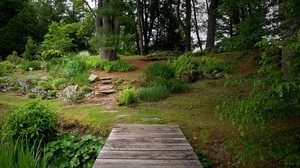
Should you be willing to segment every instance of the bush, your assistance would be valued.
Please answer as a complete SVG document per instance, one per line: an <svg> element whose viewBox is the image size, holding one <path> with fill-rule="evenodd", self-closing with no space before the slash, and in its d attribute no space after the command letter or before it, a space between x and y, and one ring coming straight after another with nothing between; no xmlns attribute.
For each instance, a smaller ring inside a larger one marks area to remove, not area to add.
<svg viewBox="0 0 300 168"><path fill-rule="evenodd" d="M226 61L222 60L222 59L207 57L201 57L199 63L199 70L204 73L211 73L215 70L217 70L219 72L227 72L230 68Z"/></svg>
<svg viewBox="0 0 300 168"><path fill-rule="evenodd" d="M42 55L42 59L47 61L52 59L54 58L58 58L62 57L62 53L58 50L57 50L49 49L51 50L46 50L42 52L41 57Z"/></svg>
<svg viewBox="0 0 300 168"><path fill-rule="evenodd" d="M195 152L199 160L203 167L204 168L211 168L213 165L212 159L211 161L207 156L206 152L201 150L195 150Z"/></svg>
<svg viewBox="0 0 300 168"><path fill-rule="evenodd" d="M56 79L55 79L51 81L51 85L53 88L58 90L61 89L65 88L68 84L68 82L66 78L58 78Z"/></svg>
<svg viewBox="0 0 300 168"><path fill-rule="evenodd" d="M140 89L138 92L139 98L144 101L158 101L163 99L167 97L168 95L168 91L166 87L162 86L152 86L154 87L149 87Z"/></svg>
<svg viewBox="0 0 300 168"><path fill-rule="evenodd" d="M44 158L42 158L42 148L40 144L41 143L34 143L34 145L29 145L27 141L25 140L20 139L12 143L11 141L7 142L1 141L0 144L0 167L3 168L46 168L47 166L47 160Z"/></svg>
<svg viewBox="0 0 300 168"><path fill-rule="evenodd" d="M137 96L137 92L135 88L130 88L126 87L128 88L123 89L121 93L120 91L120 95L118 103L120 105L129 105L137 102L138 100Z"/></svg>
<svg viewBox="0 0 300 168"><path fill-rule="evenodd" d="M35 55L37 50L37 46L34 40L30 37L27 40L27 42L25 46L25 51L22 55L22 57L26 60L32 61L33 60L37 59L36 55Z"/></svg>
<svg viewBox="0 0 300 168"><path fill-rule="evenodd" d="M79 90L84 93L88 93L94 90L93 89L93 88L87 85L85 85L81 87L80 88Z"/></svg>
<svg viewBox="0 0 300 168"><path fill-rule="evenodd" d="M49 71L54 70L63 65L64 65L64 59L60 58L54 58L46 62L46 70Z"/></svg>
<svg viewBox="0 0 300 168"><path fill-rule="evenodd" d="M85 61L78 59L74 60L72 60L66 64L66 66L64 68L64 74L69 77L75 77L76 75L84 73L87 69L87 67Z"/></svg>
<svg viewBox="0 0 300 168"><path fill-rule="evenodd" d="M1 62L0 63L0 68L1 66L0 70L1 72L0 73L4 74L5 73L9 73L13 71L15 67L16 66L9 61L3 61Z"/></svg>
<svg viewBox="0 0 300 168"><path fill-rule="evenodd" d="M24 71L29 71L30 69L28 68L32 68L34 70L40 70L41 68L41 62L37 60L33 60L35 61L24 61L21 67Z"/></svg>
<svg viewBox="0 0 300 168"><path fill-rule="evenodd" d="M158 78L170 79L175 77L175 70L170 64L160 63L155 63L151 65L146 69L145 70L142 75L143 77L143 84L146 86L152 85L150 84Z"/></svg>
<svg viewBox="0 0 300 168"><path fill-rule="evenodd" d="M104 66L104 61L101 61L99 57L97 56L90 56L86 58L85 58L88 70L89 69L103 68Z"/></svg>
<svg viewBox="0 0 300 168"><path fill-rule="evenodd" d="M49 82L45 81L39 81L38 84L39 87L45 90L48 90L52 88L51 84Z"/></svg>
<svg viewBox="0 0 300 168"><path fill-rule="evenodd" d="M188 54L184 54L179 57L178 58L178 59L171 63L172 67L176 70L176 76L179 76L180 77L183 73L187 71L191 71L197 67L197 64L194 60L193 62L193 57L192 57Z"/></svg>
<svg viewBox="0 0 300 168"><path fill-rule="evenodd" d="M3 123L2 130L3 136L8 138L12 138L12 140L17 141L21 137L27 138L30 143L43 139L43 142L47 142L52 140L55 136L57 131L55 127L57 123L56 117L54 113L46 106L38 102L33 102L27 104L23 107L13 111L6 116Z"/></svg>
<svg viewBox="0 0 300 168"><path fill-rule="evenodd" d="M8 55L6 58L6 60L10 61L12 63L16 64L16 65L21 63L22 62L22 58L19 57L17 52L15 51L13 51L12 54Z"/></svg>
<svg viewBox="0 0 300 168"><path fill-rule="evenodd" d="M68 167L68 168L81 167L92 167L94 162L105 143L105 141L101 138L89 135L84 136L80 139L76 137L73 135L68 134L61 139L51 142L47 144L44 150L45 152L45 156L49 161L50 167L56 168L57 167L63 168Z"/></svg>
<svg viewBox="0 0 300 168"><path fill-rule="evenodd" d="M167 88L168 92L174 93L178 93L186 91L188 87L187 83L181 80L173 79L166 80L166 79L161 78L154 81L154 86L161 87Z"/></svg>

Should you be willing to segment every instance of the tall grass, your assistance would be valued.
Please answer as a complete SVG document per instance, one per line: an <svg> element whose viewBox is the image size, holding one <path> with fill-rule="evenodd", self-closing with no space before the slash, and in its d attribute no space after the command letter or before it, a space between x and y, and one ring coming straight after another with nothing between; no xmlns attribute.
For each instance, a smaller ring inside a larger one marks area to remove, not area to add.
<svg viewBox="0 0 300 168"><path fill-rule="evenodd" d="M137 92L135 88L126 88L121 91L123 92L120 92L119 103L119 105L129 105L137 102L138 100L137 96Z"/></svg>
<svg viewBox="0 0 300 168"><path fill-rule="evenodd" d="M47 163L48 161L44 158L42 158L43 153L42 150L41 143L35 143L31 146L24 140L18 139L20 140L14 141L15 142L11 141L6 142L2 141L0 144L0 167L3 168L45 168L47 167Z"/></svg>
<svg viewBox="0 0 300 168"><path fill-rule="evenodd" d="M138 91L139 98L144 101L158 101L163 99L167 97L168 95L168 91L166 87L162 86L155 86L153 87L149 87L143 88Z"/></svg>

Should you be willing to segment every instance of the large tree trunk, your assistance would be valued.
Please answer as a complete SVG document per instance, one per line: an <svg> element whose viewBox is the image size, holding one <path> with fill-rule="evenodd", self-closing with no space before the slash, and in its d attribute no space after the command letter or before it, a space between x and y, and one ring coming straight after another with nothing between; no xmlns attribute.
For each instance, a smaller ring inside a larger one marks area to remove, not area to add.
<svg viewBox="0 0 300 168"><path fill-rule="evenodd" d="M185 51L191 51L191 0L185 0L186 6L186 12L185 10L186 15L185 24L183 22L180 15L180 0L177 0L176 12L177 18L179 22L179 24L182 28L184 30L185 38Z"/></svg>
<svg viewBox="0 0 300 168"><path fill-rule="evenodd" d="M140 0L136 0L137 10L137 28L139 40L138 43L139 49L139 53L140 55L144 55L144 45L143 30L143 26L142 19L143 15L141 9L141 4Z"/></svg>
<svg viewBox="0 0 300 168"><path fill-rule="evenodd" d="M197 0L192 0L194 15L194 24L196 32L196 33L198 44L200 48L200 50L203 50L201 40L200 38L198 25L196 11L196 2L195 1Z"/></svg>
<svg viewBox="0 0 300 168"><path fill-rule="evenodd" d="M208 10L208 23L207 34L206 45L206 49L209 50L213 49L215 44L215 39L216 25L217 11L216 9L218 8L219 0L211 0L210 3Z"/></svg>

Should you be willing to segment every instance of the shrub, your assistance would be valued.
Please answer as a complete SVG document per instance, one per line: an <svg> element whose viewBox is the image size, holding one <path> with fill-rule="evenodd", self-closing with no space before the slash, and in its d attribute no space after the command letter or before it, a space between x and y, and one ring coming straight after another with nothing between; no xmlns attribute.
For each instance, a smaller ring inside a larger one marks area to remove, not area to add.
<svg viewBox="0 0 300 168"><path fill-rule="evenodd" d="M62 57L62 55L61 51L57 50L49 49L51 50L46 50L42 52L41 57L42 55L42 59L47 61L52 59L54 58L58 58Z"/></svg>
<svg viewBox="0 0 300 168"><path fill-rule="evenodd" d="M135 66L129 63L123 61L118 60L116 61L105 62L104 65L104 70L107 72L124 72L131 71L135 69Z"/></svg>
<svg viewBox="0 0 300 168"><path fill-rule="evenodd" d="M34 145L29 145L27 141L25 140L20 139L12 143L11 141L7 142L1 141L0 144L0 167L3 168L15 168L13 167L22 168L46 168L47 166L47 160L44 158L42 158L42 148L40 143L34 143Z"/></svg>
<svg viewBox="0 0 300 168"><path fill-rule="evenodd" d="M194 60L193 62L193 57L192 57L188 54L184 54L179 57L178 58L178 59L171 63L172 67L176 70L176 76L181 76L184 72L189 71L193 71L191 70L196 69L197 65L197 64Z"/></svg>
<svg viewBox="0 0 300 168"><path fill-rule="evenodd" d="M166 88L169 92L173 93L177 93L186 91L188 87L187 83L181 80L173 79L166 80L166 79L161 78L154 81L154 86L162 87Z"/></svg>
<svg viewBox="0 0 300 168"><path fill-rule="evenodd" d="M200 57L199 66L199 70L204 73L211 73L215 70L217 70L219 72L224 72L228 71L230 67L228 66L227 62L224 61L224 60L216 58L206 57L202 57L201 59Z"/></svg>
<svg viewBox="0 0 300 168"><path fill-rule="evenodd" d="M15 65L9 61L3 61L1 62L0 63L0 68L1 66L0 71L3 73L9 73L13 71L15 67Z"/></svg>
<svg viewBox="0 0 300 168"><path fill-rule="evenodd" d="M37 60L33 60L35 61L24 61L21 67L24 71L29 71L29 68L32 68L34 70L40 70L41 68L41 62Z"/></svg>
<svg viewBox="0 0 300 168"><path fill-rule="evenodd" d="M204 168L209 168L213 166L213 164L212 160L210 160L207 156L205 151L199 150L195 150L195 152L200 162Z"/></svg>
<svg viewBox="0 0 300 168"><path fill-rule="evenodd" d="M140 89L138 92L139 98L144 101L158 101L163 99L167 97L168 95L168 91L166 87L162 86L152 86L154 87L149 87Z"/></svg>
<svg viewBox="0 0 300 168"><path fill-rule="evenodd" d="M25 46L25 51L22 55L22 57L26 60L32 61L33 60L38 59L35 56L37 50L37 46L34 40L30 37L27 40L27 42Z"/></svg>
<svg viewBox="0 0 300 168"><path fill-rule="evenodd" d="M118 103L120 105L129 105L137 102L138 101L137 96L137 92L135 88L130 88L126 87L128 88L123 89L121 93L120 91L120 95Z"/></svg>
<svg viewBox="0 0 300 168"><path fill-rule="evenodd" d="M15 141L22 137L27 138L30 143L43 139L43 142L47 142L52 140L55 136L57 131L56 131L55 127L57 123L56 117L54 113L46 106L38 102L33 102L27 104L23 107L13 111L6 116L3 123L2 130L4 137L11 138Z"/></svg>
<svg viewBox="0 0 300 168"><path fill-rule="evenodd" d="M93 91L93 88L87 85L85 85L81 87L78 89L82 92L87 93Z"/></svg>
<svg viewBox="0 0 300 168"><path fill-rule="evenodd" d="M69 167L67 168L82 167L92 167L94 162L97 157L100 150L101 150L105 143L105 141L101 138L90 135L83 136L81 139L78 138L73 135L67 134L61 139L51 142L47 144L44 150L45 152L45 156L49 161L50 167L58 167L62 168Z"/></svg>
<svg viewBox="0 0 300 168"><path fill-rule="evenodd" d="M48 95L48 96L52 98L55 97L56 97L58 91L57 90L53 90L49 92Z"/></svg>
<svg viewBox="0 0 300 168"><path fill-rule="evenodd" d="M170 64L160 63L155 63L151 65L146 69L145 70L142 75L143 77L143 83L145 86L149 86L155 79L161 77L159 78L170 79L175 77L175 70Z"/></svg>
<svg viewBox="0 0 300 168"><path fill-rule="evenodd" d="M59 65L60 66L64 65L64 59L60 58L54 58L46 62L46 70L49 71L55 69L57 69Z"/></svg>
<svg viewBox="0 0 300 168"><path fill-rule="evenodd" d="M51 84L53 88L58 90L61 89L65 88L67 86L68 82L66 78L58 78L53 80L52 79Z"/></svg>
<svg viewBox="0 0 300 168"><path fill-rule="evenodd" d="M85 59L87 66L87 68L90 69L103 68L104 66L104 61L100 60L98 56L90 56L86 58Z"/></svg>
<svg viewBox="0 0 300 168"><path fill-rule="evenodd" d="M84 73L85 74L78 74L75 76L71 78L72 83L75 84L79 85L80 86L88 85L89 84L88 75Z"/></svg>
<svg viewBox="0 0 300 168"><path fill-rule="evenodd" d="M10 61L12 63L16 64L20 64L22 62L22 58L19 57L17 52L15 51L13 51L12 54L8 55L6 58L6 60Z"/></svg>
<svg viewBox="0 0 300 168"><path fill-rule="evenodd" d="M75 59L77 60L72 60L66 64L66 66L64 68L64 74L69 77L75 77L76 75L84 73L87 69L86 64L83 60L79 59Z"/></svg>
<svg viewBox="0 0 300 168"><path fill-rule="evenodd" d="M45 81L39 81L38 84L39 87L45 90L48 90L52 88L51 84L49 82Z"/></svg>

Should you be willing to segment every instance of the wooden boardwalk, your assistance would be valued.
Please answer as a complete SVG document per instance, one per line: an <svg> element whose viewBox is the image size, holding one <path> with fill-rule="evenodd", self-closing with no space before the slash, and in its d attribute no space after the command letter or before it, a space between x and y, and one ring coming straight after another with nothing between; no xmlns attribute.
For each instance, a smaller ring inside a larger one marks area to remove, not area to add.
<svg viewBox="0 0 300 168"><path fill-rule="evenodd" d="M149 125L129 124L131 125L123 124L118 124L113 129L106 143L95 162L93 168L153 168L151 167L160 168L197 168L202 167L190 144L188 142L180 129L177 125Z"/></svg>

